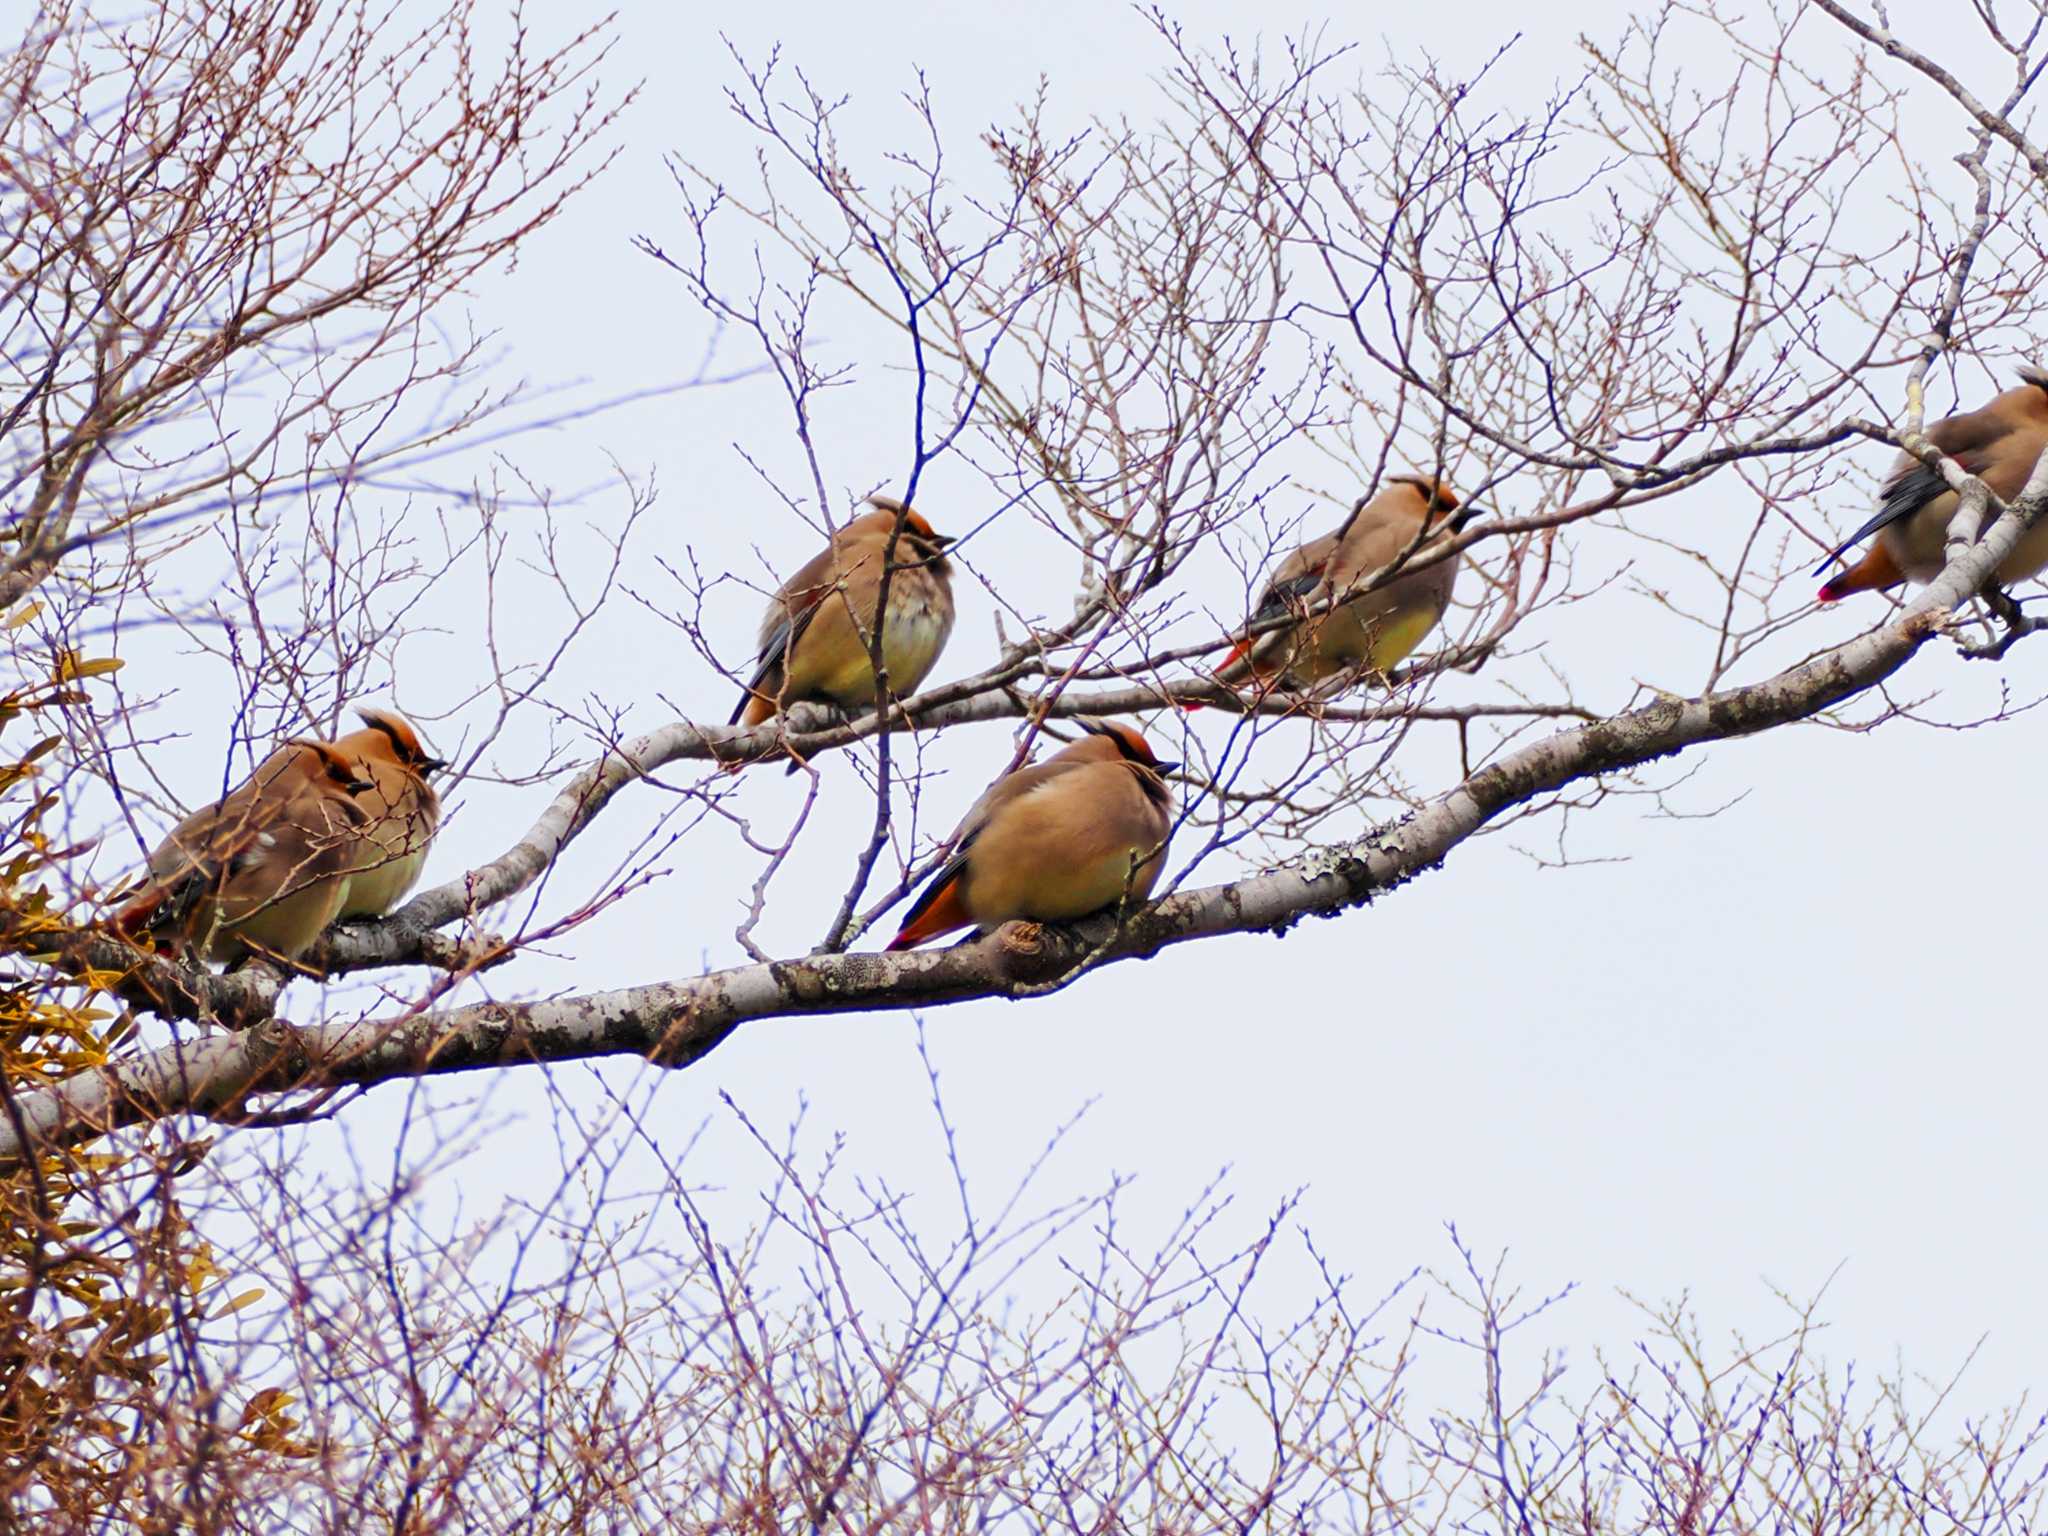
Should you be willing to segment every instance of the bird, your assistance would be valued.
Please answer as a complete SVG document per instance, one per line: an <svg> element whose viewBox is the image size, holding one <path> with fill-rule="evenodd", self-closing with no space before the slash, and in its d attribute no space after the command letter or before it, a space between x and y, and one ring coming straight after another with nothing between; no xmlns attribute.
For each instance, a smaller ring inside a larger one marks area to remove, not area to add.
<svg viewBox="0 0 2048 1536"><path fill-rule="evenodd" d="M1393 475L1377 494L1360 499L1340 527L1295 549L1274 570L1250 619L1250 632L1236 642L1215 675L1226 684L1250 677L1303 689L1363 667L1383 676L1408 656L1436 626L1449 605L1462 557L1454 556L1395 574L1381 585L1360 590L1382 569L1426 552L1424 540L1461 530L1478 509L1463 505L1448 483L1430 475ZM1261 630L1257 626L1293 612L1298 622Z"/></svg>
<svg viewBox="0 0 2048 1536"><path fill-rule="evenodd" d="M143 886L115 913L115 928L131 938L147 937L206 961L232 965L260 952L296 961L335 917L347 894L351 871L360 857L360 841L371 818L358 799L376 786L334 742L294 738L271 753L248 779L215 803L183 819L149 856Z"/></svg>
<svg viewBox="0 0 2048 1536"><path fill-rule="evenodd" d="M753 727L797 702L824 702L849 711L877 703L877 680L870 649L883 577L888 572L887 614L881 626L880 651L892 694L910 694L931 671L951 633L955 615L950 566L945 553L953 538L936 532L923 516L902 502L880 495L867 498L871 509L836 531L820 553L780 586L766 608L752 675L728 724Z"/></svg>
<svg viewBox="0 0 2048 1536"><path fill-rule="evenodd" d="M1880 487L1878 510L1820 563L1814 574L1824 572L1861 541L1876 536L1863 558L1824 583L1817 600L1830 604L1852 593L1932 580L1944 566L1947 527L1957 508L1957 496L1937 470L1902 452ZM2019 496L2048 442L2048 371L2026 365L2016 371L2022 384L2000 394L1980 409L1942 419L1927 429L1927 439L2005 502ZM2029 528L1997 569L1996 580L2002 587L2022 581L2048 567L2048 519Z"/></svg>
<svg viewBox="0 0 2048 1536"><path fill-rule="evenodd" d="M887 951L901 951L969 926L987 929L1013 919L1063 923L1148 897L1163 866L1173 820L1172 796L1164 777L1180 765L1158 760L1142 733L1127 724L1079 718L1083 736L1042 762L1006 773L985 791L956 832L953 854L913 903Z"/></svg>
<svg viewBox="0 0 2048 1536"><path fill-rule="evenodd" d="M381 916L394 909L419 878L438 826L441 800L426 776L448 765L428 754L413 723L395 711L361 706L355 711L366 727L342 737L334 744L372 785L356 802L370 817L357 845L358 858L353 866L338 917Z"/></svg>

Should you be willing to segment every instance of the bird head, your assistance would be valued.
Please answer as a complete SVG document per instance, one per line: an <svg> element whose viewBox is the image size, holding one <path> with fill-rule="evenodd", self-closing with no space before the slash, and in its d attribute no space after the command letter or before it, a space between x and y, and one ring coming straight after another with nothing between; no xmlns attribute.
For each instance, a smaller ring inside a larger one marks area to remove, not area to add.
<svg viewBox="0 0 2048 1536"><path fill-rule="evenodd" d="M396 711L370 707L358 707L355 712L369 729L367 744L372 750L382 750L401 765L421 775L440 770L448 766L446 761L431 756L426 750L417 730L410 721Z"/></svg>
<svg viewBox="0 0 2048 1536"><path fill-rule="evenodd" d="M1145 737L1134 727L1121 722L1078 715L1075 723L1085 732L1105 739L1113 745L1121 758L1145 768L1162 777L1180 767L1180 763L1162 761L1157 758Z"/></svg>
<svg viewBox="0 0 2048 1536"><path fill-rule="evenodd" d="M326 782L353 797L375 788L374 782L364 777L354 760L332 743L308 739L297 739L292 744L314 754L318 773Z"/></svg>
<svg viewBox="0 0 2048 1536"><path fill-rule="evenodd" d="M1389 482L1413 487L1426 503L1431 525L1445 524L1454 532L1460 531L1480 509L1464 505L1459 496L1446 480L1436 476L1415 473L1392 475Z"/></svg>
<svg viewBox="0 0 2048 1536"><path fill-rule="evenodd" d="M878 531L885 532L897 526L897 519L901 519L901 537L909 542L914 552L921 558L935 562L942 561L944 549L955 541L952 536L938 533L923 515L896 499L879 494L868 497L868 504L876 510L866 515L877 523Z"/></svg>

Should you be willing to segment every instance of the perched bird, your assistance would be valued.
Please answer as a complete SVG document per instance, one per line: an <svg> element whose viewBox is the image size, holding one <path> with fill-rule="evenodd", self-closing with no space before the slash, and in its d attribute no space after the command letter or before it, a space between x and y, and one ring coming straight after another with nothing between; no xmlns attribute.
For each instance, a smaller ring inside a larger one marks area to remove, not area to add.
<svg viewBox="0 0 2048 1536"><path fill-rule="evenodd" d="M1877 536L1861 560L1826 582L1817 596L1828 604L1852 593L1932 580L1943 567L1947 527L1957 508L1957 497L1939 472L1902 452L1880 489L1878 511L1820 563L1818 575L1869 535ZM2048 372L2031 366L2018 369L2021 386L2001 393L1981 409L1941 420L1926 430L1929 440L2004 501L2018 497L2048 442ZM2048 519L2029 528L1995 573L2000 586L2020 582L2048 567Z"/></svg>
<svg viewBox="0 0 2048 1536"><path fill-rule="evenodd" d="M392 910L418 880L436 831L441 809L439 798L426 776L447 766L427 753L413 724L395 711L359 707L365 728L340 738L334 745L372 785L355 802L368 816L338 916L380 916Z"/></svg>
<svg viewBox="0 0 2048 1536"><path fill-rule="evenodd" d="M1172 823L1171 794L1163 776L1179 765L1158 761L1142 734L1128 725L1083 719L1077 722L1089 733L1044 761L1002 776L983 794L961 825L952 857L917 898L887 950L900 951L966 926L990 928L1015 918L1046 922L1068 921L1149 896L1164 863Z"/></svg>
<svg viewBox="0 0 2048 1536"><path fill-rule="evenodd" d="M305 951L340 911L370 817L357 798L376 788L352 760L332 743L293 739L274 751L246 782L176 826L148 859L146 883L115 915L116 928L131 937L149 936L217 963L237 961L256 951L292 960Z"/></svg>
<svg viewBox="0 0 2048 1536"><path fill-rule="evenodd" d="M876 704L877 682L870 651L884 572L888 571L887 614L881 626L880 648L890 690L899 697L911 693L932 669L950 634L955 614L946 549L953 539L935 532L923 516L891 498L869 497L872 509L834 533L825 549L782 585L770 602L762 624L754 672L729 724L755 726L797 702L825 702L850 710Z"/></svg>
<svg viewBox="0 0 2048 1536"><path fill-rule="evenodd" d="M1236 643L1216 675L1223 682L1235 682L1249 676L1302 689L1362 667L1383 675L1404 660L1437 625L1451 600L1461 556L1398 572L1382 584L1345 598L1394 562L1428 552L1424 540L1461 530L1476 509L1464 508L1448 484L1427 475L1392 476L1376 496L1360 499L1339 528L1296 549L1276 567L1251 618L1255 630ZM1299 621L1257 632L1256 625L1293 612Z"/></svg>

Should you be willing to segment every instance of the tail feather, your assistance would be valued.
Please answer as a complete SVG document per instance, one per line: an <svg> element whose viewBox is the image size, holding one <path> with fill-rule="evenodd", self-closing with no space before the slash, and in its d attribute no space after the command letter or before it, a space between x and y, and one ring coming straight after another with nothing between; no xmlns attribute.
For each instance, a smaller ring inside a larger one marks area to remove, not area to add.
<svg viewBox="0 0 2048 1536"><path fill-rule="evenodd" d="M1856 565L1840 572L1821 587L1817 599L1823 603L1832 603L1856 592L1885 589L1899 584L1905 580L1905 575L1892 556L1884 540L1878 539Z"/></svg>
<svg viewBox="0 0 2048 1536"><path fill-rule="evenodd" d="M163 900L164 893L161 887L153 887L138 898L121 908L114 916L113 922L117 931L132 939L138 937L154 925L154 920Z"/></svg>
<svg viewBox="0 0 2048 1536"><path fill-rule="evenodd" d="M1251 649L1252 639L1248 637L1234 642L1223 660L1215 670L1215 675L1219 681L1229 681L1226 675L1235 666L1247 657ZM1208 706L1204 701L1179 701L1177 708L1183 713L1193 713Z"/></svg>
<svg viewBox="0 0 2048 1536"><path fill-rule="evenodd" d="M176 928L186 920L206 884L199 871L189 871L181 878L152 882L114 914L113 923L116 930L131 940L160 936Z"/></svg>
<svg viewBox="0 0 2048 1536"><path fill-rule="evenodd" d="M913 906L902 929L885 947L886 953L907 950L926 941L974 924L975 920L964 907L961 877L963 868L957 864L941 872Z"/></svg>
<svg viewBox="0 0 2048 1536"><path fill-rule="evenodd" d="M732 726L753 727L766 721L775 711L775 699L770 695L750 688L745 691L728 722Z"/></svg>

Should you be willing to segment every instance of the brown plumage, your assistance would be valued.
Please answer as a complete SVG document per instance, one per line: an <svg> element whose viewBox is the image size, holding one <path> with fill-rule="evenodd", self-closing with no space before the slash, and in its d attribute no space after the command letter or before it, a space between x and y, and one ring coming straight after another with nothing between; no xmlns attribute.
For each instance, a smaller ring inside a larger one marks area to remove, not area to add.
<svg viewBox="0 0 2048 1536"><path fill-rule="evenodd" d="M181 822L149 857L145 886L116 913L116 926L131 937L148 937L214 962L233 962L257 951L293 960L310 946L340 909L368 816L356 798L374 786L333 743L295 739L274 751L240 787Z"/></svg>
<svg viewBox="0 0 2048 1536"><path fill-rule="evenodd" d="M1947 527L1957 508L1957 497L1937 471L1902 452L1881 487L1878 511L1818 567L1823 571L1865 538L1877 535L1861 561L1828 580L1817 596L1830 603L1854 592L1885 589L1909 580L1926 583L1943 568ZM2006 502L2019 495L2048 442L2048 371L2026 366L2018 371L2023 384L1999 395L1981 409L1940 420L1926 430L1929 440ZM2000 586L2020 582L2048 567L2048 519L2031 527L1996 571Z"/></svg>
<svg viewBox="0 0 2048 1536"><path fill-rule="evenodd" d="M753 727L797 702L826 702L850 710L874 706L878 687L870 650L883 574L889 567L888 612L881 629L881 652L891 692L900 697L912 693L934 666L955 622L949 564L943 552L952 539L936 533L920 514L889 498L870 497L873 510L855 518L833 535L824 549L779 588L764 614L752 677L729 723Z"/></svg>
<svg viewBox="0 0 2048 1536"><path fill-rule="evenodd" d="M436 831L441 810L439 797L426 776L447 765L427 753L413 724L394 711L360 707L357 711L366 728L341 737L335 744L371 785L355 802L367 815L339 916L380 916L392 910L418 880Z"/></svg>
<svg viewBox="0 0 2048 1536"><path fill-rule="evenodd" d="M1252 677L1301 689L1362 668L1384 675L1406 658L1436 626L1451 601L1461 556L1398 572L1377 587L1366 587L1377 572L1404 559L1412 561L1427 550L1418 541L1461 529L1472 515L1446 483L1425 475L1392 476L1376 496L1360 500L1340 528L1299 547L1274 569L1251 619L1254 625L1294 612L1300 620L1247 636L1236 643L1216 675L1225 683Z"/></svg>
<svg viewBox="0 0 2048 1536"><path fill-rule="evenodd" d="M1163 776L1178 765L1158 762L1141 733L1121 723L1081 720L1086 735L1039 764L1017 769L992 784L961 824L952 858L927 884L887 949L902 950L968 926L989 928L1014 919L1048 922L1068 921L1149 896L1163 866L1172 822L1172 796Z"/></svg>

